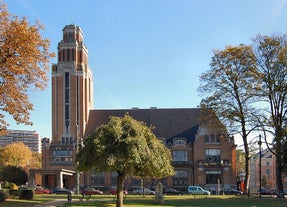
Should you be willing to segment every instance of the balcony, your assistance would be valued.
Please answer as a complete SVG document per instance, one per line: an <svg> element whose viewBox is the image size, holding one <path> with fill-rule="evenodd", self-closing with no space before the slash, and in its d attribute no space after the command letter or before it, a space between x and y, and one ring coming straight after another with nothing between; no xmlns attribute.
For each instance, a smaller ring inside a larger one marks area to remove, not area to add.
<svg viewBox="0 0 287 207"><path fill-rule="evenodd" d="M193 162L191 161L172 161L172 166L177 167L189 167L193 165Z"/></svg>
<svg viewBox="0 0 287 207"><path fill-rule="evenodd" d="M230 167L231 165L230 161L229 159L219 160L220 159L216 160L211 160L207 159L209 160L198 160L197 164L199 168L200 167L212 167L223 168Z"/></svg>

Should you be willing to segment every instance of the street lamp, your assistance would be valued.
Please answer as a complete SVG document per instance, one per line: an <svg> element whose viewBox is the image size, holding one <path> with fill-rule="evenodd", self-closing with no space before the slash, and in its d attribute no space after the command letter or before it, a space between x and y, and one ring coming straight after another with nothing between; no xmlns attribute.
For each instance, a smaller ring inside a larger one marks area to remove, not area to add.
<svg viewBox="0 0 287 207"><path fill-rule="evenodd" d="M259 189L260 195L259 195L261 199L261 189L262 191L261 186L262 188L261 179L261 157L262 159L261 154L261 147L262 143L261 139L261 135L259 135L259 139L258 143L259 147Z"/></svg>

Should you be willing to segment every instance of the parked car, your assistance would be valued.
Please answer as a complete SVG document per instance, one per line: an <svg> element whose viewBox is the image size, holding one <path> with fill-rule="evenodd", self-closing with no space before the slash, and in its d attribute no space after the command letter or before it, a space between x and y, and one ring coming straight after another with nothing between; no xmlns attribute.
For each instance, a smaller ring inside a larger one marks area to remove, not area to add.
<svg viewBox="0 0 287 207"><path fill-rule="evenodd" d="M224 190L223 188L223 193L226 195L243 195L243 192L232 188L225 188Z"/></svg>
<svg viewBox="0 0 287 207"><path fill-rule="evenodd" d="M86 188L83 188L81 192L82 192L83 195L102 195L103 193L103 192L97 189L90 187Z"/></svg>
<svg viewBox="0 0 287 207"><path fill-rule="evenodd" d="M260 190L258 190L258 194L263 195L272 195L276 194L275 191L267 190L269 189L262 188L260 193Z"/></svg>
<svg viewBox="0 0 287 207"><path fill-rule="evenodd" d="M168 188L164 188L163 190L163 194L168 195L183 195L183 192L178 190L174 188L170 188L172 187Z"/></svg>
<svg viewBox="0 0 287 207"><path fill-rule="evenodd" d="M36 188L35 189L35 194L50 194L51 193L50 190L42 188L41 186L40 188L38 187Z"/></svg>
<svg viewBox="0 0 287 207"><path fill-rule="evenodd" d="M53 194L73 194L74 192L73 191L63 187L64 188L56 187L55 189L54 187Z"/></svg>
<svg viewBox="0 0 287 207"><path fill-rule="evenodd" d="M188 193L194 195L210 195L210 191L206 190L205 191L202 187L198 186L188 186Z"/></svg>
<svg viewBox="0 0 287 207"><path fill-rule="evenodd" d="M271 190L272 195L277 195L277 191L278 190L275 189ZM287 190L283 189L283 195L287 195ZM258 190L258 192L259 192L259 191ZM263 195L263 194L262 193L262 195Z"/></svg>
<svg viewBox="0 0 287 207"><path fill-rule="evenodd" d="M112 195L116 195L117 193L117 188L111 188L110 191L111 196ZM124 195L127 195L128 193L128 192L125 188L123 191Z"/></svg>
<svg viewBox="0 0 287 207"><path fill-rule="evenodd" d="M146 196L147 195L155 195L155 191L153 191L147 188L145 188L144 187L144 192L143 190L142 188L138 188L140 189L133 190L132 193L133 194L138 195L142 195L143 194L143 191Z"/></svg>

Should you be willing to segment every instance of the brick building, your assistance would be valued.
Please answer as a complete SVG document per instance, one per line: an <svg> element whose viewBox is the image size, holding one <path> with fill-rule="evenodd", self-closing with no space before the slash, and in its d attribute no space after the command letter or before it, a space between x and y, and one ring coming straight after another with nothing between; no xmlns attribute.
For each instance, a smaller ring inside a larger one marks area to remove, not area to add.
<svg viewBox="0 0 287 207"><path fill-rule="evenodd" d="M199 125L200 108L185 108L159 109L154 107L147 109L139 109L97 110L93 109L93 75L92 71L88 65L88 51L83 42L83 35L82 31L78 26L72 25L66 25L63 30L63 39L58 45L58 63L52 66L52 142L44 142L43 151L43 162L42 169L30 171L29 182L32 186L36 184L34 178L36 174L42 174L42 185L47 187L64 186L71 189L81 186L92 186L103 190L107 190L112 186L116 185L116 172L105 172L99 173L91 172L78 174L75 167L74 156L76 153L78 144L86 137L92 133L99 126L108 122L110 116L122 116L127 113L135 119L145 122L146 124L155 126L154 133L158 138L162 140L171 151L173 158L173 163L176 173L174 176L162 179L165 186L173 186L186 191L188 185L198 184L207 188L216 188L228 185L236 186L236 164L235 166L236 152L233 137L226 136L217 134L205 127ZM128 178L125 184L129 189L140 187L140 180ZM148 187L153 187L155 180L151 179L145 183Z"/></svg>

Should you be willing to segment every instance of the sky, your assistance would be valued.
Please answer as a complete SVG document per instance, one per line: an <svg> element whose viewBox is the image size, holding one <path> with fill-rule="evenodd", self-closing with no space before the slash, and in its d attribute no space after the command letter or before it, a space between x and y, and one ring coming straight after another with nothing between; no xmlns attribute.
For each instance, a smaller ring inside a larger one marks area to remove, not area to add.
<svg viewBox="0 0 287 207"><path fill-rule="evenodd" d="M87 47L89 52L89 65L92 69L94 77L94 109L129 109L133 107L146 108L154 107L161 108L194 108L199 105L201 98L197 90L200 84L199 76L208 70L214 50L222 50L227 46L236 46L240 44L251 44L251 39L260 34L264 35L283 34L287 33L287 0L83 0L79 1L73 0L2 0L8 7L10 13L19 17L27 17L30 24L34 24L37 19L44 25L45 30L41 31L43 38L48 38L51 42L49 51L57 53L57 46L62 38L62 30L65 25L74 24L80 27L84 34L84 43ZM7 116L10 125L9 129L35 130L43 137L51 137L51 82L50 80L47 87L44 91L30 92L30 100L34 105L34 109L31 113L31 119L33 126L18 125ZM53 58L49 65L57 63L57 59ZM51 79L51 72L48 77Z"/></svg>

